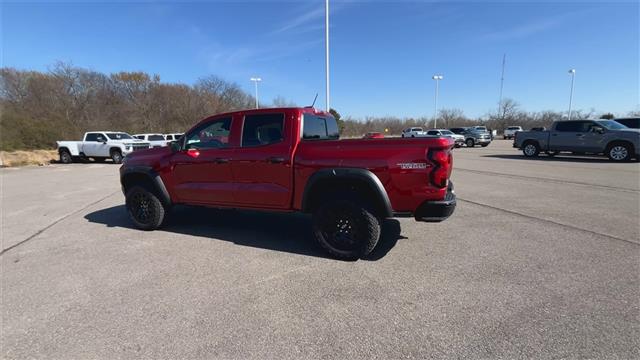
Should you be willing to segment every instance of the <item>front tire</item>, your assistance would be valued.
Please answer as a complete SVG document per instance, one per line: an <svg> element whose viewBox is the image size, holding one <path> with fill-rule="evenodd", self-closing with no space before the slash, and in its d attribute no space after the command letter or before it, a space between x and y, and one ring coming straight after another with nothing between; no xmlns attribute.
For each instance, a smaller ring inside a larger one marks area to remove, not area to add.
<svg viewBox="0 0 640 360"><path fill-rule="evenodd" d="M141 186L134 186L126 193L126 207L132 221L137 228L148 231L158 229L164 221L167 210L156 194Z"/></svg>
<svg viewBox="0 0 640 360"><path fill-rule="evenodd" d="M631 160L631 152L632 154L631 148L629 145L621 143L610 145L607 149L607 154L608 158L612 161L619 162L623 162Z"/></svg>
<svg viewBox="0 0 640 360"><path fill-rule="evenodd" d="M73 158L69 152L70 151L65 150L61 150L59 153L60 162L64 164L69 164L73 162Z"/></svg>
<svg viewBox="0 0 640 360"><path fill-rule="evenodd" d="M336 199L327 201L318 207L313 215L313 233L316 240L328 253L337 258L347 260L355 260L367 256L375 247L380 237L380 221L368 210L355 201L344 199Z"/></svg>
<svg viewBox="0 0 640 360"><path fill-rule="evenodd" d="M528 142L524 144L523 151L522 149L523 153L526 157L536 157L540 154L540 149L538 144L534 142Z"/></svg>
<svg viewBox="0 0 640 360"><path fill-rule="evenodd" d="M466 140L466 146L469 147L473 147L475 146L475 142L472 138Z"/></svg>
<svg viewBox="0 0 640 360"><path fill-rule="evenodd" d="M122 163L123 157L123 156L120 150L112 150L110 154L110 156L112 160L115 164L119 164Z"/></svg>

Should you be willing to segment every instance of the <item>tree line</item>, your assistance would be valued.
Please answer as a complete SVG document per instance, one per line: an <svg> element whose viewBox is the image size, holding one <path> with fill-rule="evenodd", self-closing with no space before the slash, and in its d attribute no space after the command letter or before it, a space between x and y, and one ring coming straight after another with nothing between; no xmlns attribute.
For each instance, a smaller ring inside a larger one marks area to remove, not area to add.
<svg viewBox="0 0 640 360"><path fill-rule="evenodd" d="M39 149L55 147L55 141L79 139L84 132L94 130L112 130L140 133L156 132L161 133L181 132L190 127L198 120L213 114L250 108L255 105L255 98L238 85L213 75L200 78L192 85L161 82L160 77L142 72L122 72L106 74L59 62L53 65L48 72L29 71L7 68L0 68L0 150ZM441 109L436 120L437 126L444 128L481 125L500 131L511 125L519 125L525 128L544 126L548 127L552 122L563 118L564 113L553 111L529 112L523 111L518 103L511 99L505 99L496 111L479 118L469 118L459 109ZM403 129L414 126L433 127L434 118L367 117L363 119L345 117L341 118L338 112L332 109L332 113L338 119L342 135L346 137L359 137L368 132L384 132L390 135L399 135ZM575 111L572 119L589 118L598 115L593 111ZM271 106L296 106L292 102L278 95Z"/></svg>

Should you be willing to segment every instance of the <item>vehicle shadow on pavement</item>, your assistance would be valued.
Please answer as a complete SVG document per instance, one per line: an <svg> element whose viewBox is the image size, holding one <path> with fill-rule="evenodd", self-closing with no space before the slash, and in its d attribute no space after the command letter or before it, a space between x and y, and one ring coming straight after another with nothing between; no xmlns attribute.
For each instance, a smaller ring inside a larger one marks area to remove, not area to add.
<svg viewBox="0 0 640 360"><path fill-rule="evenodd" d="M208 208L178 206L171 210L169 221L158 232L170 232L232 242L238 245L324 258L330 258L314 241L312 233L311 219L309 215L296 213L271 213L251 211L231 210L224 210ZM89 213L85 217L89 222L103 224L109 227L119 227L138 230L131 223L124 205L119 205ZM374 251L363 260L375 261L384 257L396 244L399 239L404 238L400 234L400 223L394 219L387 219L383 226L380 240Z"/></svg>
<svg viewBox="0 0 640 360"><path fill-rule="evenodd" d="M488 155L480 155L483 157L505 159L510 159L532 161L544 161L567 162L599 163L624 164L630 162L617 162L611 161L605 157L598 157L587 155L575 155L567 154L557 155L552 157L542 154L537 157L528 158L520 154L492 154Z"/></svg>

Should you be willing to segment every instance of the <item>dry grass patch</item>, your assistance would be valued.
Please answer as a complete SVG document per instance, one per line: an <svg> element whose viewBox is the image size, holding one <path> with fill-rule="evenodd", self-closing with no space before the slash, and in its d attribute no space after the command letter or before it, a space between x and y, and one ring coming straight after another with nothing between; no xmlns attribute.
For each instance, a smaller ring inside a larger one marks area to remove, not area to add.
<svg viewBox="0 0 640 360"><path fill-rule="evenodd" d="M0 151L0 165L7 167L13 167L31 165L47 165L54 161L58 161L58 154L57 150L32 150L30 151L11 151L13 152Z"/></svg>

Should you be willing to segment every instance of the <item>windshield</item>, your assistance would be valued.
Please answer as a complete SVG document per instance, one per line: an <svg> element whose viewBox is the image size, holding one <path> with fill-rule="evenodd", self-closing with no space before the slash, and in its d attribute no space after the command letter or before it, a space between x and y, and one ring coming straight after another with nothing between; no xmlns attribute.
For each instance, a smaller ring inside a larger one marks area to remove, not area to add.
<svg viewBox="0 0 640 360"><path fill-rule="evenodd" d="M628 127L615 121L611 120L603 120L601 121L597 121L597 123L610 130L616 130L627 129Z"/></svg>
<svg viewBox="0 0 640 360"><path fill-rule="evenodd" d="M112 140L120 140L133 139L129 134L125 133L106 133L107 137Z"/></svg>

